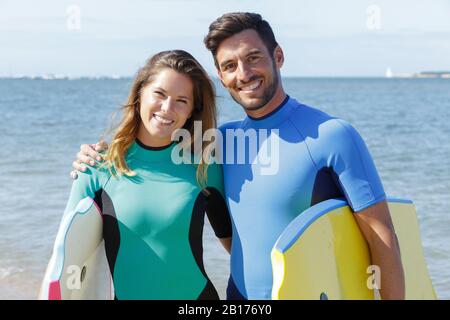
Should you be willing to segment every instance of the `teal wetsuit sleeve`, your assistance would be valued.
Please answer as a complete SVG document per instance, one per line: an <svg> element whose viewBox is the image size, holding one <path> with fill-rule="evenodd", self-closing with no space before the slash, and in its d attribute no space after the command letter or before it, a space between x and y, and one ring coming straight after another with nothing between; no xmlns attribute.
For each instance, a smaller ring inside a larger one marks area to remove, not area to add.
<svg viewBox="0 0 450 320"><path fill-rule="evenodd" d="M103 180L99 173L97 169L87 166L86 172L80 172L77 179L73 182L69 198L64 213L65 214L75 209L78 203L83 199L87 197L94 199L95 197L95 193L103 187L101 181Z"/></svg>
<svg viewBox="0 0 450 320"><path fill-rule="evenodd" d="M215 234L219 238L231 237L232 233L230 214L229 213L224 196L223 177L222 166L217 164L212 164L208 166L207 192L208 194L206 197L206 211L207 215Z"/></svg>
<svg viewBox="0 0 450 320"><path fill-rule="evenodd" d="M358 132L348 123L340 119L332 119L320 125L319 136L320 143L312 148L313 158L316 158L316 163L319 167L325 166L333 170L336 176L339 184L353 210L357 212L386 199L384 189L373 160L366 145Z"/></svg>

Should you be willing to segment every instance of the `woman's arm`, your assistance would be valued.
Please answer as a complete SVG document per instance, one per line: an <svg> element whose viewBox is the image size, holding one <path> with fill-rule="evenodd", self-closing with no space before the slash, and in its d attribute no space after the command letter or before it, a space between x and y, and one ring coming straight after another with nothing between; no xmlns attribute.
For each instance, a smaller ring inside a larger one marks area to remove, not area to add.
<svg viewBox="0 0 450 320"><path fill-rule="evenodd" d="M231 251L231 247L232 237L228 237L224 238L219 238L219 239L223 246L230 255Z"/></svg>
<svg viewBox="0 0 450 320"><path fill-rule="evenodd" d="M227 205L221 193L216 188L210 187L205 188L207 194L206 199L206 211L208 218L215 233L226 250L230 253L231 249L231 244L232 232L231 221Z"/></svg>
<svg viewBox="0 0 450 320"><path fill-rule="evenodd" d="M208 218L215 233L226 250L230 253L231 251L232 230L231 217L225 200L223 182L223 177L222 166L217 164L210 164L208 167L208 180L207 185L209 186L202 191L206 198L206 210Z"/></svg>

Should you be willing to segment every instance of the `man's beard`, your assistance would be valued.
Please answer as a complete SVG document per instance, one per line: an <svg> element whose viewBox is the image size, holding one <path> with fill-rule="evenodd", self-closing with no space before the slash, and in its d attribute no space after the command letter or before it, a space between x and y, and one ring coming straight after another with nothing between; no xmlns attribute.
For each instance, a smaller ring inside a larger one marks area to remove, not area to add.
<svg viewBox="0 0 450 320"><path fill-rule="evenodd" d="M234 101L239 104L246 110L252 111L260 109L264 107L274 96L278 87L279 82L279 78L277 73L275 67L273 67L273 82L269 84L269 86L265 89L263 93L261 102L256 105L252 106L246 105L244 103L241 99L238 94L234 95L232 91L230 91L230 94ZM254 79L251 79L247 82L250 82Z"/></svg>

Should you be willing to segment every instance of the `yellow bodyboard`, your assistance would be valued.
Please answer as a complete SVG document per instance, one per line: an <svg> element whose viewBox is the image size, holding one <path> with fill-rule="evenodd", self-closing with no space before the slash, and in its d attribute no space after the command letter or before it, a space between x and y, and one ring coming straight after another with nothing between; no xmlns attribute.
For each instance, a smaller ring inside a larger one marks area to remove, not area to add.
<svg viewBox="0 0 450 320"><path fill-rule="evenodd" d="M356 299L361 300L374 299L378 296L376 288L377 282L377 276L383 276L381 271L372 267L367 244L354 218L352 211L344 200L338 199L332 199L320 203L308 209L291 222L276 242L271 254L273 270L273 282L272 299L320 299L341 300ZM423 252L418 222L414 205L410 200L389 199L388 204L397 236L399 240L402 262L405 274L406 299L437 299L436 295L431 282Z"/></svg>

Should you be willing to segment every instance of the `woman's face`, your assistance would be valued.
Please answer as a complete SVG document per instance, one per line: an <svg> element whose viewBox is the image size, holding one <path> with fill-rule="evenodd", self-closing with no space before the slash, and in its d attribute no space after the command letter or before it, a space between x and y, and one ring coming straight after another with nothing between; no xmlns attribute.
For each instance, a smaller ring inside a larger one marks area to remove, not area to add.
<svg viewBox="0 0 450 320"><path fill-rule="evenodd" d="M168 68L164 68L156 76L153 82L144 87L141 93L141 100L140 109L141 123L138 134L138 139L147 145L154 147L158 147L167 145L171 143L171 135L175 130L183 127L187 120L191 116L193 109L193 85L191 79L185 75Z"/></svg>

